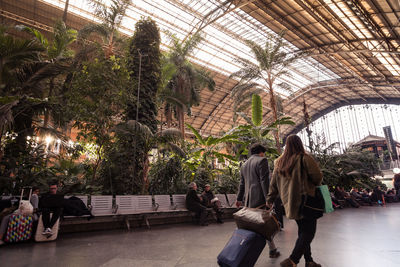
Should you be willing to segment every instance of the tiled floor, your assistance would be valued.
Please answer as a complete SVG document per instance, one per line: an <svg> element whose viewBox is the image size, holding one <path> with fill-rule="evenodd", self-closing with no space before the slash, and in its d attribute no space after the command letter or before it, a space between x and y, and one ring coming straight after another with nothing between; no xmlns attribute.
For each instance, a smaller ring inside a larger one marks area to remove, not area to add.
<svg viewBox="0 0 400 267"><path fill-rule="evenodd" d="M142 229L135 229L131 232L123 231L116 231L68 234L61 235L56 242L46 243L33 243L9 245L0 248L0 266L39 266L43 267L60 266L136 266L144 267L151 266L217 266L216 257L230 237L235 225L232 220L222 225L216 224L211 224L207 227L201 227L189 224L183 224L155 227L150 230ZM383 207L363 207L359 209L348 208L326 215L318 221L317 233L312 246L314 260L326 267L391 267L400 266L400 202ZM276 237L275 241L283 256L277 259L269 259L267 247L257 262L256 266L279 266L279 262L288 256L295 242L297 230L295 222L291 221L285 221L285 229ZM303 260L298 266L304 266Z"/></svg>

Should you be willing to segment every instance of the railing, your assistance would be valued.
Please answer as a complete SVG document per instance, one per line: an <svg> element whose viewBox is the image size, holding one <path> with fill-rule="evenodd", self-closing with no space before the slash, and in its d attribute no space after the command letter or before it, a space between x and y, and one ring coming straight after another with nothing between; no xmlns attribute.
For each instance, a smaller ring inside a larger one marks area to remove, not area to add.
<svg viewBox="0 0 400 267"><path fill-rule="evenodd" d="M383 161L379 166L381 170L392 170L394 168L399 168L400 166L399 161L397 160L395 161Z"/></svg>

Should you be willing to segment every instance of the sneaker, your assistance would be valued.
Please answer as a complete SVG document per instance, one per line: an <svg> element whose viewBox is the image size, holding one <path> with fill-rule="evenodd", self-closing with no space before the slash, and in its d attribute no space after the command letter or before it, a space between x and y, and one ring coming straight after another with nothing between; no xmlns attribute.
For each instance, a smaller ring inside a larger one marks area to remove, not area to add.
<svg viewBox="0 0 400 267"><path fill-rule="evenodd" d="M269 257L272 258L276 258L280 256L280 252L276 249L272 249L274 250L270 250L269 253Z"/></svg>
<svg viewBox="0 0 400 267"><path fill-rule="evenodd" d="M295 267L298 265L296 264L289 258L286 259L280 263L280 266L283 267Z"/></svg>
<svg viewBox="0 0 400 267"><path fill-rule="evenodd" d="M322 267L321 264L320 264L313 262L306 262L306 263L305 267Z"/></svg>
<svg viewBox="0 0 400 267"><path fill-rule="evenodd" d="M53 233L52 234L52 229L50 228L46 228L45 233L47 235L52 235Z"/></svg>

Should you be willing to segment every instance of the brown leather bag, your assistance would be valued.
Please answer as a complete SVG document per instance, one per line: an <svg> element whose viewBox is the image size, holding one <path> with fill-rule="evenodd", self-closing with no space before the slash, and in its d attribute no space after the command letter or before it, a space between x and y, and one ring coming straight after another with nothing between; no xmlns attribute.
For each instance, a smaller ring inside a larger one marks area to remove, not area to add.
<svg viewBox="0 0 400 267"><path fill-rule="evenodd" d="M239 229L244 229L248 230L253 231L260 234L265 237L268 241L272 241L273 237L280 231L280 225L273 212L260 208L266 205L263 205L256 208L251 208L245 207L233 214L233 216Z"/></svg>

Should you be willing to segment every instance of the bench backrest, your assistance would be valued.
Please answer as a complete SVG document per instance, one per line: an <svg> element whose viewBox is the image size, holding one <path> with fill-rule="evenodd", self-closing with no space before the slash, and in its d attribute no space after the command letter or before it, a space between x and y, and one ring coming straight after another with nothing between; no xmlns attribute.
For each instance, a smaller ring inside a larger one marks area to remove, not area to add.
<svg viewBox="0 0 400 267"><path fill-rule="evenodd" d="M134 203L133 200L132 195L117 195L116 198L116 204L118 208L117 210L117 214L131 214L135 213L136 208Z"/></svg>
<svg viewBox="0 0 400 267"><path fill-rule="evenodd" d="M215 197L217 197L219 201L220 201L223 208L225 208L229 207L225 194L215 194Z"/></svg>
<svg viewBox="0 0 400 267"><path fill-rule="evenodd" d="M174 208L177 210L187 210L186 207L186 195L172 195Z"/></svg>
<svg viewBox="0 0 400 267"><path fill-rule="evenodd" d="M154 210L152 200L152 196L150 195L134 195L136 196L132 196L133 204L135 208L135 213L140 213L153 212Z"/></svg>
<svg viewBox="0 0 400 267"><path fill-rule="evenodd" d="M168 211L173 210L172 207L171 202L170 195L154 195L154 199L157 209L157 211Z"/></svg>
<svg viewBox="0 0 400 267"><path fill-rule="evenodd" d="M235 207L235 205L237 198L236 194L228 194L226 195L227 197L229 207Z"/></svg>
<svg viewBox="0 0 400 267"><path fill-rule="evenodd" d="M101 216L114 215L112 200L114 198L111 196L106 196L100 195L102 196L91 196L91 203L92 209L91 211L94 216Z"/></svg>

